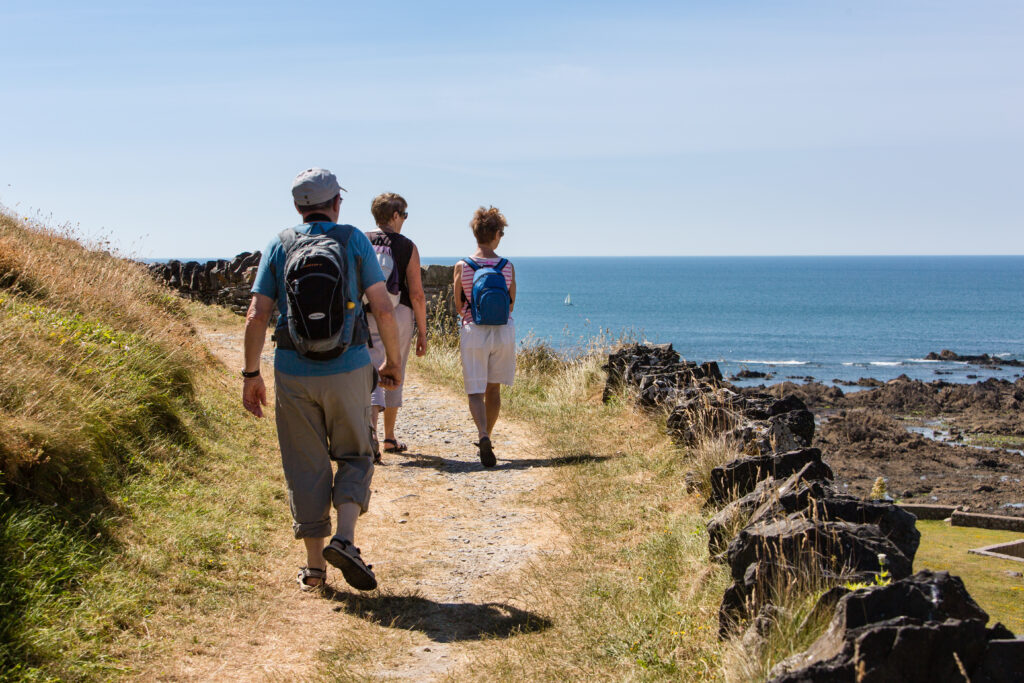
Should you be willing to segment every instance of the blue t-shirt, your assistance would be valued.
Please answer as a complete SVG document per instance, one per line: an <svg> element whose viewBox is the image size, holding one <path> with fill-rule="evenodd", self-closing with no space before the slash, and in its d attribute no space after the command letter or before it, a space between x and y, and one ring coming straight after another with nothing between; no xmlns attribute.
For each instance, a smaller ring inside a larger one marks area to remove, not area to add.
<svg viewBox="0 0 1024 683"><path fill-rule="evenodd" d="M324 376L348 372L363 367L371 362L366 343L348 348L341 356L334 359L322 361L305 358L293 350L275 349L275 369L286 374L298 376ZM366 289L375 283L384 281L384 277L371 244L363 232L354 228L347 244L348 267L350 276L350 299L356 303L356 313L360 314L362 310L362 296ZM281 320L278 324L279 329L287 320L287 303L283 275L285 260L285 253L279 237L275 236L268 245L261 259L251 292L269 297L277 302ZM333 222L314 222L295 227L297 231L309 234L322 234L336 226Z"/></svg>

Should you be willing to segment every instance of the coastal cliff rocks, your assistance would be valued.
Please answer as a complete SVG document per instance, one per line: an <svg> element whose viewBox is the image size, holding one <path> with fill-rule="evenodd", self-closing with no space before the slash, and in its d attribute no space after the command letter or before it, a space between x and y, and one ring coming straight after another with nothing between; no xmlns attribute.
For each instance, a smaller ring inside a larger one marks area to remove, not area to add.
<svg viewBox="0 0 1024 683"><path fill-rule="evenodd" d="M828 630L804 652L782 662L772 672L772 683L793 683L811 681L887 681L928 682L944 680L997 681L1020 680L1024 658L1024 640L1015 640L1012 633L999 624L987 629L988 616L971 598L960 579L945 572L925 571L885 586L874 586L850 592L839 599Z"/></svg>
<svg viewBox="0 0 1024 683"><path fill-rule="evenodd" d="M738 625L756 615L763 606L775 602L778 593L793 587L810 588L812 582L833 583L844 581L870 581L885 569L896 579L910 576L912 563L876 525L814 520L797 513L783 518L751 525L741 530L729 544L726 554L733 582L724 594L719 613L720 633L725 636L736 630Z"/></svg>
<svg viewBox="0 0 1024 683"><path fill-rule="evenodd" d="M261 251L240 253L231 260L214 260L201 263L194 261L182 262L174 260L163 263L150 264L147 269L155 279L174 290L183 297L209 304L225 305L240 316L246 313L251 297L251 290L261 258ZM454 326L455 314L451 291L455 267L435 264L421 268L421 275L428 308L428 318L442 313L440 325Z"/></svg>
<svg viewBox="0 0 1024 683"><path fill-rule="evenodd" d="M799 397L789 395L779 398L764 394L741 394L716 384L712 387L696 384L675 393L676 402L667 420L668 433L679 445L692 445L702 438L725 434L740 452L757 455L810 447L815 431L814 416Z"/></svg>
<svg viewBox="0 0 1024 683"><path fill-rule="evenodd" d="M759 481L772 477L777 479L787 477L802 470L807 466L813 465L816 478L832 480L832 471L821 461L821 452L814 447L770 455L741 457L712 469L710 476L710 493L709 503L716 504L725 503L736 498L744 496L754 490Z"/></svg>
<svg viewBox="0 0 1024 683"><path fill-rule="evenodd" d="M707 523L709 549L713 559L727 563L733 583L724 592L719 610L719 631L723 639L740 634L747 650L757 649L775 620L787 618L786 599L821 594L814 612L826 618L834 610L831 627L811 648L783 663L772 674L779 681L945 680L949 678L992 681L1013 680L1011 672L1020 673L1024 643L999 624L986 629L987 615L973 602L960 581L944 572L911 574L920 539L915 516L887 500L867 500L841 492L820 449L810 445L815 436L815 416L807 406L846 400L838 389L818 386L809 391L788 390L788 383L765 390L739 390L720 380L712 381L686 374L697 364L680 360L671 347L640 347L633 345L610 357L606 396L624 385L632 388L640 404L671 409L666 428L679 445L706 447L710 440L736 457L701 474L696 470L686 475L686 490L705 493L707 506L718 509ZM892 420L865 418L850 410L826 428L826 442L837 436L845 443L894 443L910 450L924 438L909 434ZM1019 400L1007 385L985 385L979 390L1005 401ZM900 392L905 381L899 380L874 391ZM907 395L935 393L926 386L909 389ZM641 394L642 388L662 386L655 396ZM952 387L947 398L967 390Z"/></svg>
<svg viewBox="0 0 1024 683"><path fill-rule="evenodd" d="M722 381L722 375L716 362L708 362L701 365L688 361L683 361L671 345L649 345L631 344L611 354L605 367L608 375L602 399L607 402L615 392L626 386L636 392L641 406L650 407L674 403L685 390L696 384L713 386Z"/></svg>
<svg viewBox="0 0 1024 683"><path fill-rule="evenodd" d="M811 499L821 499L830 494L828 481L832 478L831 470L823 462L808 462L797 472L783 480L770 476L758 482L754 490L742 497L728 503L708 521L709 550L714 557L723 552L732 536L737 530L749 525L802 510L807 508Z"/></svg>

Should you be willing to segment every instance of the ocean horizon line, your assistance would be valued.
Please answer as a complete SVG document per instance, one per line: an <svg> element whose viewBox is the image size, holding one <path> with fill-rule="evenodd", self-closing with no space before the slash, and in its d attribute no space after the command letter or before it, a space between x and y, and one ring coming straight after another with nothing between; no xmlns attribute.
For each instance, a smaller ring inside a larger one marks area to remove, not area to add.
<svg viewBox="0 0 1024 683"><path fill-rule="evenodd" d="M765 259L866 259L870 258L887 259L972 259L1015 259L1024 258L1024 254L780 254L762 255L742 254L738 255L720 254L691 254L605 255L525 255L507 254L510 259L635 259L748 259L752 260ZM237 254L226 256L194 256L148 257L134 259L144 263L165 263L171 261L187 262L192 261L201 262L221 260L231 261ZM421 255L421 261L457 261L466 255Z"/></svg>

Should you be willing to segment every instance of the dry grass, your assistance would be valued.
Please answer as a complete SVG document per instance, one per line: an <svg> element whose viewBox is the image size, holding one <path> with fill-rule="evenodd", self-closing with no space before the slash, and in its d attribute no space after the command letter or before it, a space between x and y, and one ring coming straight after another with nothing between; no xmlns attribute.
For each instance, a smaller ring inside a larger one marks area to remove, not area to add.
<svg viewBox="0 0 1024 683"><path fill-rule="evenodd" d="M682 477L693 465L693 455L674 446L664 433L664 422L638 410L631 398L623 393L602 404L604 354L587 352L563 359L543 345L531 344L519 352L516 385L504 393L503 411L538 428L556 465L543 504L551 510L569 541L571 552L536 565L516 586L542 614L551 616L555 624L548 630L498 642L458 676L459 680L719 680L723 675L717 631L717 607L728 580L724 568L709 561L702 498L686 492ZM461 373L457 349L436 345L420 365L430 378L461 389Z"/></svg>
<svg viewBox="0 0 1024 683"><path fill-rule="evenodd" d="M49 501L68 494L66 487L77 481L83 494L96 496L108 461L131 459L124 438L146 439L143 430L174 431L178 418L175 403L190 394L193 369L205 359L179 301L151 281L141 266L105 252L86 249L68 236L49 229L25 226L9 215L0 214L0 345L0 465L5 483L18 494Z"/></svg>
<svg viewBox="0 0 1024 683"><path fill-rule="evenodd" d="M832 609L826 605L819 605L819 598L837 582L823 582L814 571L806 573L791 571L771 586L771 607L766 610L747 633L740 634L728 641L723 657L727 681L738 683L769 680L771 670L782 661L807 649L826 629L832 617Z"/></svg>

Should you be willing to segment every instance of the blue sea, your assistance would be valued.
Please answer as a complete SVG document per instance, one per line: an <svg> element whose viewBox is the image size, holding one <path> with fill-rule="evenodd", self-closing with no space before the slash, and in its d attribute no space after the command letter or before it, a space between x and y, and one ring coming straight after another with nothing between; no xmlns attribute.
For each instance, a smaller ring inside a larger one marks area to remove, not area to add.
<svg viewBox="0 0 1024 683"><path fill-rule="evenodd" d="M972 364L923 361L925 354L950 349L961 355L987 354L1024 360L1024 256L859 257L743 257L515 258L518 293L514 316L520 340L536 338L567 352L587 345L595 336L626 337L672 345L684 358L701 362L716 359L727 376L744 369L772 373L771 379L738 382L742 384L770 383L809 376L826 383L868 377L886 380L905 374L914 379L971 382L991 377L1012 378L1021 374L1022 368L987 369ZM425 263L454 264L455 258L424 258Z"/></svg>

